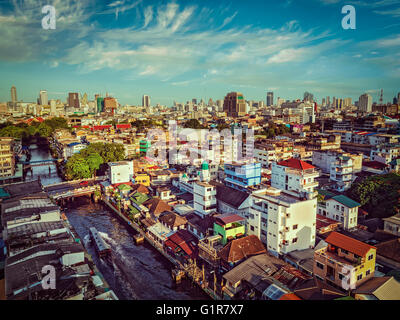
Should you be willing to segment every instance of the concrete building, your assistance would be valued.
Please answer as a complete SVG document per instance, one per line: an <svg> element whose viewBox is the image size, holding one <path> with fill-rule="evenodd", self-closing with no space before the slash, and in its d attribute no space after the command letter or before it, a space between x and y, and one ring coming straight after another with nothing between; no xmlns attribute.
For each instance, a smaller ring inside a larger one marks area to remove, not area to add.
<svg viewBox="0 0 400 320"><path fill-rule="evenodd" d="M394 235L400 237L400 214L397 214L393 216L388 218L384 218L384 231L386 232Z"/></svg>
<svg viewBox="0 0 400 320"><path fill-rule="evenodd" d="M319 176L319 172L315 170L315 167L301 160L292 158L276 163L272 164L271 182L271 186L281 190L296 197L303 196L311 199L317 196L315 190L319 183L313 180Z"/></svg>
<svg viewBox="0 0 400 320"><path fill-rule="evenodd" d="M78 108L76 109L80 108L79 94L77 93L69 93L68 100L68 105L69 107Z"/></svg>
<svg viewBox="0 0 400 320"><path fill-rule="evenodd" d="M247 163L242 163L225 164L225 173L226 177L225 180L225 184L228 186L242 191L247 189L250 187L259 185L261 182L261 164L257 162L253 163Z"/></svg>
<svg viewBox="0 0 400 320"><path fill-rule="evenodd" d="M240 117L245 115L246 113L246 103L242 93L236 92L232 92L227 94L224 100L223 111L227 113L228 117Z"/></svg>
<svg viewBox="0 0 400 320"><path fill-rule="evenodd" d="M364 94L359 97L359 109L361 112L370 113L372 112L372 96L368 94Z"/></svg>
<svg viewBox="0 0 400 320"><path fill-rule="evenodd" d="M132 181L134 174L133 161L122 161L120 162L108 163L109 167L109 171L108 173L109 179L111 184L123 183L127 183Z"/></svg>
<svg viewBox="0 0 400 320"><path fill-rule="evenodd" d="M260 214L260 221L259 228L261 232L260 236L260 240L267 245L268 251L275 255L287 254L292 251L312 248L315 244L316 224L316 211L317 199L302 199L286 193L287 192L272 187L266 190L253 192L252 196L253 202L250 211L252 215Z"/></svg>
<svg viewBox="0 0 400 320"><path fill-rule="evenodd" d="M344 235L333 231L326 239L328 246L315 251L314 256L314 268L313 266L314 275L320 280L332 286L346 290L353 290L357 288L362 284L374 276L375 270L376 248L372 246Z"/></svg>
<svg viewBox="0 0 400 320"><path fill-rule="evenodd" d="M2 137L0 139L0 178L11 177L9 176L14 176L15 172L15 166L14 143L14 138Z"/></svg>
<svg viewBox="0 0 400 320"><path fill-rule="evenodd" d="M331 162L330 173L330 180L335 182L334 189L335 189L341 192L348 190L350 188L353 181L353 163L350 157L339 155L335 161Z"/></svg>
<svg viewBox="0 0 400 320"><path fill-rule="evenodd" d="M143 95L142 100L142 106L146 108L149 108L151 105L150 98L151 97L147 95Z"/></svg>
<svg viewBox="0 0 400 320"><path fill-rule="evenodd" d="M49 104L48 101L48 96L47 91L43 90L42 89L39 93L39 104L43 106L47 106Z"/></svg>
<svg viewBox="0 0 400 320"><path fill-rule="evenodd" d="M318 206L317 207L319 216L320 215L336 221L341 222L343 229L348 230L356 228L358 224L358 210L361 204L343 195L335 195L328 192L320 191L320 192L324 199L318 202Z"/></svg>
<svg viewBox="0 0 400 320"><path fill-rule="evenodd" d="M274 102L273 103L274 97L274 96L273 92L267 92L266 105L268 107L273 106Z"/></svg>

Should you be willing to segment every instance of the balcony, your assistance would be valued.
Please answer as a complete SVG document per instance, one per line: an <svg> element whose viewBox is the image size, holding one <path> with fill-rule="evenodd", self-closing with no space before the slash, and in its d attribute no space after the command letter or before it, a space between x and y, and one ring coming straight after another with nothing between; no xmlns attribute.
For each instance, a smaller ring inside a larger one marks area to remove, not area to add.
<svg viewBox="0 0 400 320"><path fill-rule="evenodd" d="M338 254L330 252L328 252L326 248L320 250L315 252L316 255L319 256L326 265L334 266L338 266L342 268L346 267L348 269L352 267L356 267L364 263L365 263L365 259L361 259L358 261L351 260L347 258L339 256Z"/></svg>
<svg viewBox="0 0 400 320"><path fill-rule="evenodd" d="M302 185L304 188L314 187L318 187L319 183L317 182L309 182L311 183L306 183Z"/></svg>

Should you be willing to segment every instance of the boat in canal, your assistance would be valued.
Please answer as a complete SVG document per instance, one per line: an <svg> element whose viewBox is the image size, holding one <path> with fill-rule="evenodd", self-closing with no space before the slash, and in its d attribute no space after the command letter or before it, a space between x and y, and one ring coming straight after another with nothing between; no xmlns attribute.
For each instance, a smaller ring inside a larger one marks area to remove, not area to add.
<svg viewBox="0 0 400 320"><path fill-rule="evenodd" d="M91 227L90 230L90 237L100 258L106 257L110 255L111 251L111 249L109 245L104 241L95 227Z"/></svg>

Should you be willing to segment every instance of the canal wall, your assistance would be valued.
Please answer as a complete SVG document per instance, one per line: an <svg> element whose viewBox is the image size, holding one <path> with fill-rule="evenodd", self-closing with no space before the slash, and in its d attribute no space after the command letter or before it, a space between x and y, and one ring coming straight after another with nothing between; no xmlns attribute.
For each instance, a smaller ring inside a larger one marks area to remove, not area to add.
<svg viewBox="0 0 400 320"><path fill-rule="evenodd" d="M103 203L122 219L124 220L131 229L139 233L158 251L176 267L181 270L185 270L182 264L178 261L169 255L161 248L159 244L152 239L134 222L130 220L118 210L102 195L102 199ZM192 279L193 283L199 286L211 299L216 300L222 299L216 295L213 291L208 288L201 286L196 280ZM186 273L189 277L190 279L190 274Z"/></svg>

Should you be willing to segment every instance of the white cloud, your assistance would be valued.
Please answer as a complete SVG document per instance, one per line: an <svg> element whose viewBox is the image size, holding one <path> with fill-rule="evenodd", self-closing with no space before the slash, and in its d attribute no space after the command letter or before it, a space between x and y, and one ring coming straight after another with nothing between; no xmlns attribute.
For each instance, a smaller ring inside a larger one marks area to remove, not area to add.
<svg viewBox="0 0 400 320"><path fill-rule="evenodd" d="M303 59L303 55L308 51L303 48L295 49L291 48L289 49L285 49L274 55L270 57L267 61L268 64L287 63L285 62L297 61Z"/></svg>

